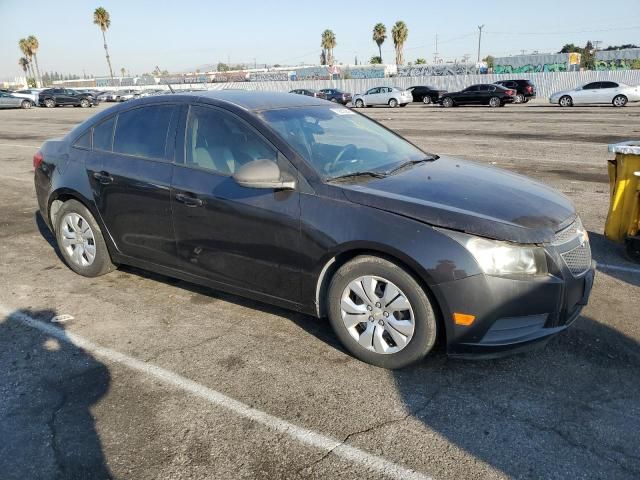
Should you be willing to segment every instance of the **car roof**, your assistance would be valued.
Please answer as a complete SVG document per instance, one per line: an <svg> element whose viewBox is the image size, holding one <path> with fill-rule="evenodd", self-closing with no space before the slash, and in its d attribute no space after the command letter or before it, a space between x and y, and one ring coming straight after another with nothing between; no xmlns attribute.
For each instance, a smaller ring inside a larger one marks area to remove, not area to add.
<svg viewBox="0 0 640 480"><path fill-rule="evenodd" d="M293 95L283 92L272 92L239 90L216 90L212 91L187 92L183 95L193 96L199 98L215 100L234 105L243 109L251 111L255 111L285 108L310 106L327 105L327 101L313 97L298 95Z"/></svg>

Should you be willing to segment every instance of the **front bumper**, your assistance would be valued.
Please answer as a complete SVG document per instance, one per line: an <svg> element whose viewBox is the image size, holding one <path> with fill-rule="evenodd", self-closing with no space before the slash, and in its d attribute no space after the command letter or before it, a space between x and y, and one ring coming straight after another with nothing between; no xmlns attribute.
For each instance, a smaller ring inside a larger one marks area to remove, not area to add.
<svg viewBox="0 0 640 480"><path fill-rule="evenodd" d="M530 349L544 344L554 335L565 330L580 314L581 310L587 303L592 289L595 272L595 261L589 270L578 276L574 276L564 267L546 276L532 279L522 279L476 275L438 285L436 294L443 312L447 338L447 353L454 357L493 358ZM452 319L454 312L476 315L476 319L471 326L455 325Z"/></svg>

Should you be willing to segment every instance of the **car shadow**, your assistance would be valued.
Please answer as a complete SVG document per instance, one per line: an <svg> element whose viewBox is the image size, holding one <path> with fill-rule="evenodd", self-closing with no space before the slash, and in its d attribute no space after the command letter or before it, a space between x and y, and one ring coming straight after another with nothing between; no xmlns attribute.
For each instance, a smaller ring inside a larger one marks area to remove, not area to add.
<svg viewBox="0 0 640 480"><path fill-rule="evenodd" d="M90 409L107 393L110 383L109 369L84 350L65 340L64 326L59 326L62 339L28 326L20 319L29 318L48 323L57 313L52 310L32 310L26 309L11 313L0 321L0 476L3 480L44 479L109 479L113 477L106 463L100 439L95 427L95 421Z"/></svg>
<svg viewBox="0 0 640 480"><path fill-rule="evenodd" d="M597 264L603 265L597 269L607 274L607 275L635 286L640 286L640 264L630 261L625 252L625 246L608 240L603 234L597 232L589 231L589 236L593 258ZM610 265L619 266L625 268L637 269L639 272L632 272L607 268L606 265Z"/></svg>
<svg viewBox="0 0 640 480"><path fill-rule="evenodd" d="M595 320L584 317L542 349L498 360L468 361L449 359L443 356L430 358L415 366L393 372L396 387L408 413L451 444L477 459L509 477L522 478L640 478L640 446L637 441L637 433L640 429L640 350L638 342Z"/></svg>

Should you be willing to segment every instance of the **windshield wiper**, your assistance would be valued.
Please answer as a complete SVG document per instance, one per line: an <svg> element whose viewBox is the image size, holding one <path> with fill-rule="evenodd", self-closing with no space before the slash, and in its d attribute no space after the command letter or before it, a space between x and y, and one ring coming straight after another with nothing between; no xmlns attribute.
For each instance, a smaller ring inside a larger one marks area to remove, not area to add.
<svg viewBox="0 0 640 480"><path fill-rule="evenodd" d="M388 171L384 172L386 175L390 175L402 170L409 166L421 163L437 160L439 157L436 155L419 159L406 161L402 163L396 167Z"/></svg>
<svg viewBox="0 0 640 480"><path fill-rule="evenodd" d="M376 178L383 178L387 175L383 172L367 171L357 171L359 172L354 172L329 178L328 181L334 181L347 179L360 177L364 176L368 176Z"/></svg>

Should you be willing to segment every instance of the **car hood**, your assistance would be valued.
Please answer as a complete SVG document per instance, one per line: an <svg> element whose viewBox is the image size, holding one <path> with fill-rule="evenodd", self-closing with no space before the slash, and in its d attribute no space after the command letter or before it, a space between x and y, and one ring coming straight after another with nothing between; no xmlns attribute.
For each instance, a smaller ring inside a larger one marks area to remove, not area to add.
<svg viewBox="0 0 640 480"><path fill-rule="evenodd" d="M409 217L432 225L495 239L521 243L543 243L551 241L557 231L569 224L576 216L575 209L568 198L553 189L522 176L501 169L447 157L441 157L434 161L417 165L394 175L361 183L339 184L347 198L352 202Z"/></svg>

